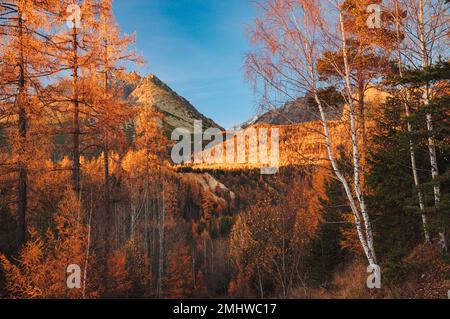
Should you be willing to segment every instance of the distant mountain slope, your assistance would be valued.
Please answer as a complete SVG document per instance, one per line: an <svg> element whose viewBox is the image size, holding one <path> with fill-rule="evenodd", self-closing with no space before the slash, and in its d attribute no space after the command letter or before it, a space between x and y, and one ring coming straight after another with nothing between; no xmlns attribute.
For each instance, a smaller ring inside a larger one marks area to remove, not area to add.
<svg viewBox="0 0 450 319"><path fill-rule="evenodd" d="M308 104L307 98L300 98L295 101L286 103L282 108L278 109L272 110L260 116L253 124L266 124L281 125L296 124L316 121L320 120L320 115L316 106L312 106ZM331 109L327 112L327 120L338 120L342 117L343 105Z"/></svg>
<svg viewBox="0 0 450 319"><path fill-rule="evenodd" d="M154 75L150 75L146 77L141 77L135 74L133 81L124 85L124 89L125 97L134 103L140 104L146 106L155 107L164 114L164 125L170 130L180 127L186 128L193 132L194 120L202 120L204 129L214 127L223 130L223 128L212 120L202 114L186 99L180 96L167 85Z"/></svg>
<svg viewBox="0 0 450 319"><path fill-rule="evenodd" d="M281 108L270 110L260 115L254 117L248 121L236 126L231 129L234 130L244 129L250 126L255 125L267 124L272 125L286 125L306 123L320 120L320 115L316 106L311 104L311 102L307 97L303 97L294 101L288 102ZM333 121L342 119L344 105L336 103L336 104L325 110L327 117L327 119Z"/></svg>

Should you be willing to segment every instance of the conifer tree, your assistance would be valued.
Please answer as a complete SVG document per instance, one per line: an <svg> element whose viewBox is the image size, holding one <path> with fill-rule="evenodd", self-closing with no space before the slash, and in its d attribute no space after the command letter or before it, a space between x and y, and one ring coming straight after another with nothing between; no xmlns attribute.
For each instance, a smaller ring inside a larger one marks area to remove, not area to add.
<svg viewBox="0 0 450 319"><path fill-rule="evenodd" d="M17 195L16 199L17 207L17 242L18 248L24 243L28 229L29 179L30 167L39 162L39 155L44 148L38 149L34 145L43 145L40 139L45 129L37 124L46 123L39 118L45 118L47 114L46 106L41 102L43 86L42 81L44 77L52 74L54 61L53 55L54 45L50 38L50 33L55 24L54 16L57 15L60 5L59 1L55 0L36 1L26 0L8 1L0 3L0 33L2 37L0 44L0 53L2 62L0 64L0 117L5 125L6 133L9 137L10 158L1 166L12 174L17 174L16 184ZM32 165L33 159L32 153L36 162Z"/></svg>

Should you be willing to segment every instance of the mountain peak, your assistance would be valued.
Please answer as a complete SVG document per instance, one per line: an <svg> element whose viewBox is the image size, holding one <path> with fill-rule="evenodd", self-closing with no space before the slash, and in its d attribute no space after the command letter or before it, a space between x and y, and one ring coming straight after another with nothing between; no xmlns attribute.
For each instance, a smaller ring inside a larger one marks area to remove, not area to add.
<svg viewBox="0 0 450 319"><path fill-rule="evenodd" d="M155 75L154 74L150 74L145 77L141 77L138 83L129 95L129 99L134 103L150 107L154 107L164 115L164 122L166 127L170 130L181 127L186 128L193 132L195 120L201 120L203 123L203 128L206 129L213 127L223 130L223 128L213 121L202 114L185 98L181 96Z"/></svg>
<svg viewBox="0 0 450 319"><path fill-rule="evenodd" d="M155 85L162 86L169 88L167 85L154 74L148 74L146 78L145 78L146 80L151 82L155 84Z"/></svg>

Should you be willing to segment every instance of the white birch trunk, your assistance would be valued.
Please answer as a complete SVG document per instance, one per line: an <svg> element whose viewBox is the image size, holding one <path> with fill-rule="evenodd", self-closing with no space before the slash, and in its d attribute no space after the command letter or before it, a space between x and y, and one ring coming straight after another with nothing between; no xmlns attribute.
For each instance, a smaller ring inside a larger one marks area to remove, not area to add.
<svg viewBox="0 0 450 319"><path fill-rule="evenodd" d="M425 239L426 244L431 242L430 236L428 230L428 224L427 217L424 212L425 211L425 207L422 193L420 189L420 182L417 168L416 159L413 142L410 139L409 143L411 162L414 181L417 190L419 205L421 213L422 220ZM408 119L410 116L410 111L407 102L405 102L405 113ZM408 133L412 134L412 128L410 123L407 123L407 127Z"/></svg>
<svg viewBox="0 0 450 319"><path fill-rule="evenodd" d="M372 237L367 235L367 231L361 221L360 213L349 183L341 171L333 154L330 133L328 123L321 100L320 99L317 92L317 72L315 71L314 54L314 49L309 45L308 41L304 39L305 52L307 52L307 56L309 67L309 71L311 78L311 90L314 96L314 98L318 106L321 120L323 127L328 158L331 164L334 173L343 186L351 209L353 214L358 237L368 261L370 265L377 264L376 256L373 248ZM355 129L352 135L353 139L356 134L355 115L353 113L353 122ZM359 180L359 167L357 171ZM298 25L296 21L298 30L300 30ZM365 208L365 203L361 206ZM366 213L366 218L368 222L368 217ZM370 238L370 243L367 239Z"/></svg>
<svg viewBox="0 0 450 319"><path fill-rule="evenodd" d="M87 271L89 263L90 253L91 232L91 226L92 216L93 206L92 208L93 203L92 196L92 192L91 194L91 206L89 214L88 231L86 252L84 269L83 278L83 283L82 298L85 299L86 295Z"/></svg>
<svg viewBox="0 0 450 319"><path fill-rule="evenodd" d="M367 259L370 264L376 264L376 260L373 255L367 242L361 222L360 215L349 184L341 172L333 155L328 124L323 108L322 104L318 96L316 90L314 93L315 99L318 105L322 124L324 129L324 133L328 157L332 166L333 171L343 186L345 190L354 218L357 232L359 240L362 246Z"/></svg>
<svg viewBox="0 0 450 319"><path fill-rule="evenodd" d="M438 181L439 175L436 148L435 142L433 136L433 130L434 132L433 124L432 115L428 113L426 115L427 129L429 133L428 142L428 146L431 168L432 180L435 181L434 190L434 198L436 208L440 202L440 186ZM426 68L430 66L431 52L429 58L425 36L424 0L420 0L419 7L419 36L420 40L421 50L422 67ZM448 252L448 246L446 236L444 231L441 231L439 234L442 247L443 251ZM425 107L429 106L430 100L430 92L429 85L427 84L423 94L423 98Z"/></svg>
<svg viewBox="0 0 450 319"><path fill-rule="evenodd" d="M417 168L415 150L414 145L412 140L410 138L409 145L411 164L414 181L417 192L419 204L419 208L420 208L423 226L425 241L426 243L430 243L431 239L428 230L428 224L427 217L424 212L425 208L422 191L420 189L420 181ZM396 32L396 36L399 74L402 78L403 74L403 65L401 53L400 38L400 23L399 19L400 11L399 13L398 1L395 4L395 10ZM405 114L408 120L410 117L410 109L407 100L404 102ZM407 121L407 130L410 135L413 131L411 124Z"/></svg>
<svg viewBox="0 0 450 319"><path fill-rule="evenodd" d="M354 188L361 212L362 217L364 222L366 243L369 249L369 255L376 265L376 257L373 242L372 226L367 211L364 194L362 193L361 182L359 157L358 144L358 138L356 124L356 116L350 77L350 73L347 54L346 31L345 31L343 11L341 1L338 1L339 9L339 15L342 43L342 50L344 62L344 78L350 112L351 137L352 141L353 162L354 174Z"/></svg>
<svg viewBox="0 0 450 319"><path fill-rule="evenodd" d="M427 113L426 115L427 129L429 133L428 144L431 167L431 171L433 180L436 180L439 176L437 159L435 142L432 135L433 129L433 122L431 114ZM425 37L424 4L423 0L420 0L419 27L420 35L421 51L422 67L425 68L429 67L430 65L426 43ZM430 102L429 100L430 94L429 85L427 84L423 94L424 105L428 106ZM437 205L440 201L440 187L438 183L434 186L434 190L435 204Z"/></svg>

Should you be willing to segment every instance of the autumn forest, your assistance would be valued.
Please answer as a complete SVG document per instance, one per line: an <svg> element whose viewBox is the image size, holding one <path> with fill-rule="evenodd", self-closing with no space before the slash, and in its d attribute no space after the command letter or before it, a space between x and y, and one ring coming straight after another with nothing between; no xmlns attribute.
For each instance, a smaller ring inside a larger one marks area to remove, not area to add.
<svg viewBox="0 0 450 319"><path fill-rule="evenodd" d="M253 2L256 14L242 29L250 46L241 60L241 77L252 88L258 111L253 119L228 131L202 113L155 75L135 71L153 65L136 48L137 34L125 34L112 11L118 0L0 0L0 299L101 299L106 298L185 299L332 299L337 298L404 299L447 299L450 292L450 171L449 2L444 0L260 0ZM182 161L176 161L178 137L196 137L199 122L203 140L189 139ZM264 162L263 149L276 156L277 162ZM214 161L195 151L204 148ZM272 140L269 148L262 138Z"/></svg>

